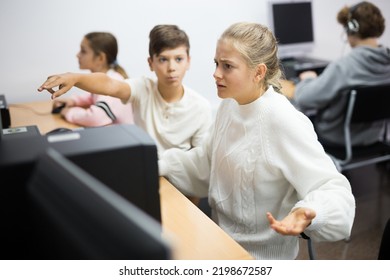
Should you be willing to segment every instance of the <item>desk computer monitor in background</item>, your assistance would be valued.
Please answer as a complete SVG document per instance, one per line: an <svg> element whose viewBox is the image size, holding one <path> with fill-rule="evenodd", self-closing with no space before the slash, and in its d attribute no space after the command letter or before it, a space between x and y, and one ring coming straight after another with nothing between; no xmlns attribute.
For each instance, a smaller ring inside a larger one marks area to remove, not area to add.
<svg viewBox="0 0 390 280"><path fill-rule="evenodd" d="M269 25L278 41L279 55L282 65L282 69L287 79L296 79L301 72L309 70L315 71L319 75L325 68L329 62L324 60L307 56L312 52L315 45L312 10L312 0L298 0L294 1L282 0L269 0Z"/></svg>
<svg viewBox="0 0 390 280"><path fill-rule="evenodd" d="M170 259L170 250L168 245L161 236L162 231L159 223L129 202L50 147L38 160L27 186L27 190L31 201L33 222L35 230L34 234L36 250L36 258L41 259L107 259L111 260L128 259L138 260L155 259Z"/></svg>
<svg viewBox="0 0 390 280"><path fill-rule="evenodd" d="M312 51L314 47L314 37L312 13L312 5L311 0L290 1L286 0L269 0L269 25L279 43L279 54L280 58L285 58L289 57L302 56Z"/></svg>

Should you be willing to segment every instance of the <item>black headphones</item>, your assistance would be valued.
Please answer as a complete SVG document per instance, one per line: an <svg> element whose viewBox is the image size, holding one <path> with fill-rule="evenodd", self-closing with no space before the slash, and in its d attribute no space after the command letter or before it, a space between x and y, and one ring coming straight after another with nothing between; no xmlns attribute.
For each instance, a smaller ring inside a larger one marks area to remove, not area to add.
<svg viewBox="0 0 390 280"><path fill-rule="evenodd" d="M345 27L347 34L349 35L358 33L359 29L359 24L357 20L353 18L352 14L353 14L356 9L362 4L365 2L361 2L353 6L349 9L348 21Z"/></svg>

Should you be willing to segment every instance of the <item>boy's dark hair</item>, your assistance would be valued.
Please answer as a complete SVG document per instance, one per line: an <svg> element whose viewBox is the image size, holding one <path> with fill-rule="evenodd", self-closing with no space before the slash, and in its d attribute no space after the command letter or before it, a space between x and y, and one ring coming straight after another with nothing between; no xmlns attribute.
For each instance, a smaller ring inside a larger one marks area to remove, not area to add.
<svg viewBox="0 0 390 280"><path fill-rule="evenodd" d="M153 58L153 55L158 55L166 49L172 49L176 48L180 46L184 46L187 48L187 52L188 56L190 47L189 39L186 33L175 25L157 25L150 31L149 38L150 39L149 46L149 54L150 58Z"/></svg>

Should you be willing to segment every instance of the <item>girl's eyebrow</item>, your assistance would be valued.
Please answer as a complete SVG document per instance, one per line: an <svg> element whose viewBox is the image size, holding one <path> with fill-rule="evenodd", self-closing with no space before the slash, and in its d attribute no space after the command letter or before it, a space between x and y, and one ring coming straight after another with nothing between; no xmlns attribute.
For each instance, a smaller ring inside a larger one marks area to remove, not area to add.
<svg viewBox="0 0 390 280"><path fill-rule="evenodd" d="M222 62L231 62L232 64L233 61L226 58L222 58L218 59L214 58L214 61L218 61L218 60Z"/></svg>

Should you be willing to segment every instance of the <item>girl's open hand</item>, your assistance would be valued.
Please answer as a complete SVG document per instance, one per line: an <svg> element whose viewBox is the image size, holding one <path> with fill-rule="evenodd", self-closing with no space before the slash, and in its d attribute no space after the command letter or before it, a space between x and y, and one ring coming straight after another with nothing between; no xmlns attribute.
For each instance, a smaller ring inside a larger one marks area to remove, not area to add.
<svg viewBox="0 0 390 280"><path fill-rule="evenodd" d="M292 235L296 236L303 232L306 228L306 227L310 225L311 221L315 218L316 214L314 210L307 208L297 208L280 221L276 220L270 212L267 212L267 217L269 221L271 228L277 232L283 235Z"/></svg>

